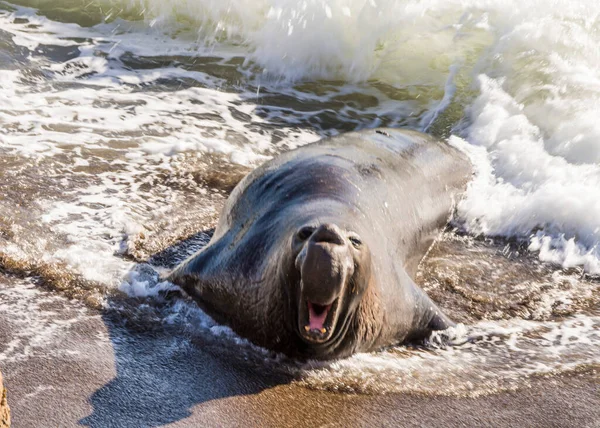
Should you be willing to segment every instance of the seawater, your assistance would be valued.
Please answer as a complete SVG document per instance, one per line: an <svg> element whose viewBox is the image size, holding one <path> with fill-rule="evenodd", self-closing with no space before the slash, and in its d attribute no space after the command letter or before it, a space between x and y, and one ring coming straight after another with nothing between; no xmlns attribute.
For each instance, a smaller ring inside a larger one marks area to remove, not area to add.
<svg viewBox="0 0 600 428"><path fill-rule="evenodd" d="M197 327L198 334L215 335L262 354L185 302L158 304L159 294L173 287L158 281L158 274L205 245L228 192L245 173L280 152L344 131L381 126L402 126L429 132L469 153L477 172L452 221L458 231L445 234L422 267L420 282L462 326L455 332L454 345L410 349L398 348L326 365L285 363L308 387L364 392L476 393L514 386L529 376L575 370L598 363L600 343L597 294L600 265L600 97L600 14L594 1L391 1L192 0L176 1L42 1L0 2L0 268L12 275L35 279L57 294L106 308L119 293L148 299L158 321ZM31 289L5 289L11 299L26 304ZM15 359L27 341L0 354Z"/></svg>

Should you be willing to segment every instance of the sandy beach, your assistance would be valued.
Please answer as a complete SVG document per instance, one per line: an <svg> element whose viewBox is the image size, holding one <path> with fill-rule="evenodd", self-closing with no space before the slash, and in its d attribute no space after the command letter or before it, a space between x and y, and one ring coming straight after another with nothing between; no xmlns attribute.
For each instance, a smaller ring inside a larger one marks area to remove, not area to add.
<svg viewBox="0 0 600 428"><path fill-rule="evenodd" d="M600 367L591 367L569 374L526 379L516 391L491 393L477 398L427 395L397 394L375 395L337 393L309 389L296 383L292 378L235 355L235 349L220 349L227 343L189 342L171 328L158 328L145 331L127 327L113 317L64 299L48 299L48 293L35 290L29 297L42 305L45 314L29 320L29 331L24 331L20 321L0 312L0 342L16 344L1 366L8 391L14 427L58 426L123 427L177 426L245 427L328 427L492 426L497 427L597 427L600 423ZM63 320L70 325L52 330L44 330L54 320ZM5 291L12 286L5 279L1 287L3 302L8 304Z"/></svg>

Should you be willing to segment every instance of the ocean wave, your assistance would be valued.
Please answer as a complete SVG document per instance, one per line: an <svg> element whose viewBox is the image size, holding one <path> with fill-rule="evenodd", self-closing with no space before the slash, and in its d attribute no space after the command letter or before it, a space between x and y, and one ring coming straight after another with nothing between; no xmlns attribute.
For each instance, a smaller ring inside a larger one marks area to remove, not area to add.
<svg viewBox="0 0 600 428"><path fill-rule="evenodd" d="M57 8L56 2L36 2L38 9L15 7L3 16L3 26L16 46L35 53L51 47L80 51L69 58L39 62L44 77L25 82L21 70L3 70L0 95L13 109L29 113L18 121L10 112L0 112L14 130L0 135L0 145L34 157L58 155L61 143L103 146L109 139L104 130L113 126L124 135L142 124L157 135L150 138L139 134L141 152L164 155L193 151L225 150L249 165L274 153L272 140L229 113L232 105L253 122L268 121L289 126L277 139L289 138L288 131L299 125L315 125L315 132L303 131L295 146L342 129L383 125L409 125L458 142L459 137L482 154L475 159L479 173L458 209L458 218L472 234L499 235L527 240L542 259L568 267L582 266L590 273L600 273L600 125L595 119L600 113L599 13L594 1L498 2L488 0L418 1L368 0L356 1L292 0L230 1L196 0L176 1L139 0L93 2L87 10L98 9L95 19L63 23L44 16ZM231 148L230 132L219 130L217 138L196 135L196 127L188 125L177 102L185 102L188 112L198 109L195 99L206 98L206 108L225 116L228 129L244 136ZM171 92L168 97L160 92L136 91L135 87L180 82L188 78L205 88ZM213 64L198 71L193 64L211 55L234 71L215 77ZM352 85L351 92L375 101L354 107L338 101ZM135 104L141 98L151 101L123 121L121 103ZM136 68L131 59L170 58L163 66ZM159 116L168 116L168 136L151 127ZM264 101L277 96L296 101L266 109ZM85 125L72 129L72 118L85 104ZM310 116L320 115L336 118L328 131ZM37 82L51 83L46 92L26 89ZM181 56L192 58L189 65L176 64ZM26 117L34 129L20 131ZM302 85L313 84L309 91L298 89ZM52 88L59 84L67 88L61 92ZM231 58L242 59L232 67Z"/></svg>
<svg viewBox="0 0 600 428"><path fill-rule="evenodd" d="M299 2L290 0L236 1L222 2L195 0L174 3L143 0L140 4L152 23L186 20L198 29L201 40L216 49L229 43L246 47L246 61L257 64L261 71L255 78L266 79L270 76L279 82L318 79L358 82L376 80L397 87L430 86L438 90L431 100L430 111L434 116L454 102L460 104L464 113L461 123L454 123L455 133L473 145L486 148L479 170L487 170L470 189L459 209L460 218L471 232L531 239L531 251L540 251L540 258L568 267L580 265L593 274L600 274L600 126L596 119L600 113L600 93L599 14L594 1L565 1L499 2L478 0L428 1L363 0L353 1L312 0ZM426 121L420 125L428 131L431 124Z"/></svg>

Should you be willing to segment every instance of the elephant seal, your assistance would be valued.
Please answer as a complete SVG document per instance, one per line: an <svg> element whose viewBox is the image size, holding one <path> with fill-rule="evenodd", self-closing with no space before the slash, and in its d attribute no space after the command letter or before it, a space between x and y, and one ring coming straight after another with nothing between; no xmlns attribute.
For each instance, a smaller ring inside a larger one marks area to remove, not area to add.
<svg viewBox="0 0 600 428"><path fill-rule="evenodd" d="M447 224L455 202L471 175L471 166L465 155L456 149L427 135L413 131L393 129L377 129L343 134L289 151L264 164L244 178L233 191L226 203L213 236L208 245L173 270L166 279L178 285L218 322L229 325L235 332L261 346L299 358L332 359L425 337L433 330L445 329L453 324L412 280L418 265L442 227Z"/></svg>

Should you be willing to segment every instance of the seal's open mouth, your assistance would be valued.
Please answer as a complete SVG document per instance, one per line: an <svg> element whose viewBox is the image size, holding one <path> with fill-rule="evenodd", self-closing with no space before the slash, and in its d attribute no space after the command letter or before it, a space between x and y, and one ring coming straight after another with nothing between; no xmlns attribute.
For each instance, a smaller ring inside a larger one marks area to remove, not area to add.
<svg viewBox="0 0 600 428"><path fill-rule="evenodd" d="M307 299L303 299L301 306L299 315L300 333L303 339L311 343L322 343L327 341L332 336L337 320L338 305L339 297L329 304L324 305L313 302Z"/></svg>
<svg viewBox="0 0 600 428"><path fill-rule="evenodd" d="M309 302L308 303L309 327L312 330L318 330L323 332L325 322L332 305L327 305L325 306L314 303Z"/></svg>

